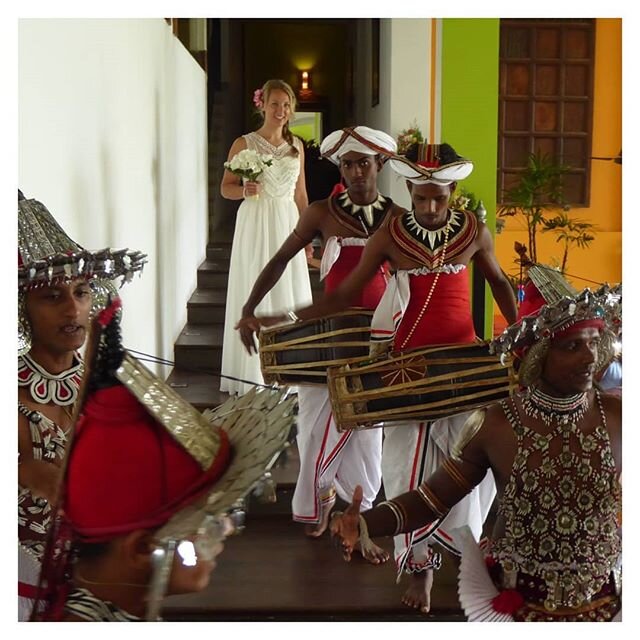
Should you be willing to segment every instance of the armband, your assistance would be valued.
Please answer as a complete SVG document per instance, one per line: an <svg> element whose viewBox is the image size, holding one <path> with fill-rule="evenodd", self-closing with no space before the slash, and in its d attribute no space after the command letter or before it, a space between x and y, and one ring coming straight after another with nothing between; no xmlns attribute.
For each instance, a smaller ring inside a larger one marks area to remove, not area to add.
<svg viewBox="0 0 640 640"><path fill-rule="evenodd" d="M473 486L463 475L458 468L455 462L451 458L447 458L442 464L441 467L458 486L466 493L468 493L472 490Z"/></svg>
<svg viewBox="0 0 640 640"><path fill-rule="evenodd" d="M483 425L486 413L486 409L482 408L475 411L470 415L464 424L457 440L451 448L450 456L453 460L458 462L462 461L462 453L464 449L477 433Z"/></svg>

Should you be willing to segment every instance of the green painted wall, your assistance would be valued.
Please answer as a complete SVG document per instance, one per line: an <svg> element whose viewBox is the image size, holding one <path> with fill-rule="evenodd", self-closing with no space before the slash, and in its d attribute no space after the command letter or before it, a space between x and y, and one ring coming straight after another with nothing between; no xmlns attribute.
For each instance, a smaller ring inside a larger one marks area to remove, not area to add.
<svg viewBox="0 0 640 640"><path fill-rule="evenodd" d="M491 230L495 230L497 147L498 135L499 19L451 19L442 19L442 59L441 140L452 145L459 154L474 161L474 172L462 183L466 189L482 199L487 211L487 223ZM486 288L485 338L491 337L493 326L493 301L489 287Z"/></svg>

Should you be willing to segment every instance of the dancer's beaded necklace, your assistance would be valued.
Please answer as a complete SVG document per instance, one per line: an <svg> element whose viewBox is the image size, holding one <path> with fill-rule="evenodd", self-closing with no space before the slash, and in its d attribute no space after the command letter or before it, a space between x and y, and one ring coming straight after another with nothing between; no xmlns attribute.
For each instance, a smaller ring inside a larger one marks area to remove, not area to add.
<svg viewBox="0 0 640 640"><path fill-rule="evenodd" d="M577 424L584 416L589 406L587 391L565 398L560 398L548 395L535 386L531 386L522 401L522 405L525 415L535 419L539 418L548 428L554 420L559 424Z"/></svg>

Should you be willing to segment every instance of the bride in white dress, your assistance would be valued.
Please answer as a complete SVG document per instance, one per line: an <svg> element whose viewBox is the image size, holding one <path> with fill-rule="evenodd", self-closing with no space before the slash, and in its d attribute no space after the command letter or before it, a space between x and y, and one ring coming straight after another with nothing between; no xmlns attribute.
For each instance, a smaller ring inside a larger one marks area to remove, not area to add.
<svg viewBox="0 0 640 640"><path fill-rule="evenodd" d="M300 214L308 205L304 171L304 149L299 139L293 137L287 125L295 110L295 95L289 85L281 80L269 80L254 96L254 102L264 117L263 125L256 131L237 138L231 146L228 156L229 161L240 151L249 148L274 157L271 166L267 167L257 182L241 182L239 177L225 170L221 184L221 195L230 200L244 199L237 212L231 255L226 305L221 374L262 385L259 357L255 354L249 355L243 346L235 327L242 315L242 308L259 274L294 228ZM257 313L268 314L311 303L312 297L305 252L299 252L288 264L282 276L256 309ZM249 384L222 377L220 390L224 392L242 395L252 388Z"/></svg>

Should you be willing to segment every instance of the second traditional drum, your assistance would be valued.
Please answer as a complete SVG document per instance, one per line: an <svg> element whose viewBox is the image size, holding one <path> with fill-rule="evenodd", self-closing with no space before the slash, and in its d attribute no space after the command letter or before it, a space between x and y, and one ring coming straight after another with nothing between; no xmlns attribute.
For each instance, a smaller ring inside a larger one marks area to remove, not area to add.
<svg viewBox="0 0 640 640"><path fill-rule="evenodd" d="M336 424L339 431L388 425L409 420L435 420L480 407L508 396L517 390L517 379L511 359L501 364L499 357L489 353L488 343L434 346L395 353L373 360L365 358L329 369L327 380Z"/></svg>

